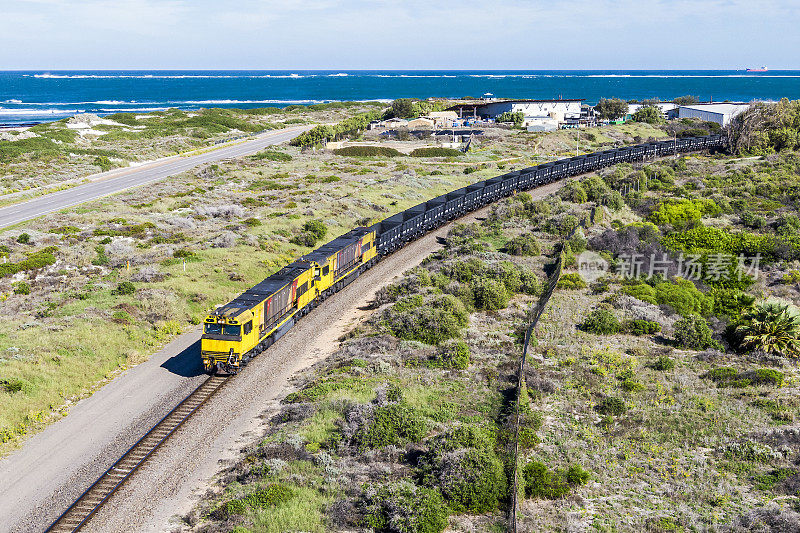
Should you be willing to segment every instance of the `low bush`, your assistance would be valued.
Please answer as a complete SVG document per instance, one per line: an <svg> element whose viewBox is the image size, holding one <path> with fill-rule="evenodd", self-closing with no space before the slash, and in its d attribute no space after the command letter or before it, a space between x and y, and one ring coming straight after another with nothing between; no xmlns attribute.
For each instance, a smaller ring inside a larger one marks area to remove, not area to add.
<svg viewBox="0 0 800 533"><path fill-rule="evenodd" d="M470 286L474 296L475 307L478 309L491 310L495 310L504 309L508 304L510 296L506 287L501 281L487 278L479 278L473 280Z"/></svg>
<svg viewBox="0 0 800 533"><path fill-rule="evenodd" d="M712 337L712 332L705 319L696 315L689 315L676 323L674 327L674 338L678 345L684 348L695 350L702 350L711 347L715 347L719 345Z"/></svg>
<svg viewBox="0 0 800 533"><path fill-rule="evenodd" d="M342 156L355 157L394 157L403 155L400 152L393 148L377 146L351 146L333 150L334 154Z"/></svg>
<svg viewBox="0 0 800 533"><path fill-rule="evenodd" d="M468 324L468 314L462 302L454 296L446 294L431 296L427 298L417 295L402 298L386 311L383 317L382 324L397 337L410 340L415 340L429 344L438 344L458 336L461 329Z"/></svg>
<svg viewBox="0 0 800 533"><path fill-rule="evenodd" d="M221 510L224 517L237 514L242 514L248 509L261 509L279 505L288 501L294 496L294 491L288 486L281 484L272 484L263 489L258 490L244 497L226 502L220 510Z"/></svg>
<svg viewBox="0 0 800 533"><path fill-rule="evenodd" d="M534 256L540 254L540 247L535 237L531 234L521 234L509 240L505 246L505 251L511 255L520 256Z"/></svg>
<svg viewBox="0 0 800 533"><path fill-rule="evenodd" d="M27 233L21 233L16 239L18 243L25 244L29 244L31 239L29 234Z"/></svg>
<svg viewBox="0 0 800 533"><path fill-rule="evenodd" d="M627 286L622 289L623 293L643 301L656 305L668 305L679 314L686 316L693 314L706 315L712 312L714 305L714 299L698 290L691 281L678 279L673 282L658 282L654 286L643 283L639 283Z"/></svg>
<svg viewBox="0 0 800 533"><path fill-rule="evenodd" d="M654 334L660 332L662 328L659 323L652 321L640 319L635 319L626 322L623 327L626 333L637 336L648 335Z"/></svg>
<svg viewBox="0 0 800 533"><path fill-rule="evenodd" d="M401 445L407 442L417 442L423 438L427 430L427 425L423 416L413 407L400 403L394 403L386 406L375 408L372 419L369 423L359 429L353 437L353 444L363 450L380 448L391 445Z"/></svg>
<svg viewBox="0 0 800 533"><path fill-rule="evenodd" d="M29 284L23 281L13 283L13 293L21 295L27 295L31 293L31 288Z"/></svg>
<svg viewBox="0 0 800 533"><path fill-rule="evenodd" d="M674 369L675 365L675 361L666 355L662 355L652 364L652 368L659 371L668 371Z"/></svg>
<svg viewBox="0 0 800 533"><path fill-rule="evenodd" d="M612 312L606 309L596 309L592 311L580 325L581 329L587 332L600 335L617 334L621 329L621 325L618 319L614 316Z"/></svg>
<svg viewBox="0 0 800 533"><path fill-rule="evenodd" d="M469 366L470 360L470 355L469 348L464 341L448 341L442 345L432 359L428 361L428 366L435 368L464 370Z"/></svg>
<svg viewBox="0 0 800 533"><path fill-rule="evenodd" d="M574 290L586 288L587 284L578 273L567 273L561 275L557 283L557 288Z"/></svg>
<svg viewBox="0 0 800 533"><path fill-rule="evenodd" d="M439 459L445 454L463 448L490 449L494 449L496 442L495 435L485 427L472 424L459 424L449 428L445 431L429 439L427 443L429 450L428 455L429 462L434 462Z"/></svg>
<svg viewBox="0 0 800 533"><path fill-rule="evenodd" d="M287 162L293 160L292 155L281 152L273 150L266 150L257 153L250 157L251 159L256 160L267 160L272 161Z"/></svg>
<svg viewBox="0 0 800 533"><path fill-rule="evenodd" d="M588 196L586 191L581 183L577 181L572 181L563 187L559 193L560 196L563 200L580 204L584 203L588 201Z"/></svg>
<svg viewBox="0 0 800 533"><path fill-rule="evenodd" d="M413 150L409 155L413 157L457 157L462 156L465 154L459 150L441 147L429 147L425 148L418 148Z"/></svg>
<svg viewBox="0 0 800 533"><path fill-rule="evenodd" d="M660 203L658 207L650 216L650 220L659 225L670 225L674 227L680 228L684 227L693 222L699 221L702 217L708 215L715 216L721 212L719 207L712 199L696 199L692 200L682 199L675 199Z"/></svg>
<svg viewBox="0 0 800 533"><path fill-rule="evenodd" d="M112 290L112 295L130 295L135 293L136 289L135 285L129 281L124 281L118 284L117 288Z"/></svg>
<svg viewBox="0 0 800 533"><path fill-rule="evenodd" d="M586 484L591 475L578 465L572 465L565 470L550 471L542 462L532 461L523 467L522 472L525 485L525 493L528 498L557 499L566 495L573 487Z"/></svg>
<svg viewBox="0 0 800 533"><path fill-rule="evenodd" d="M437 472L439 484L443 495L451 508L457 512L485 513L496 510L506 491L507 481L504 468L502 463L491 449L464 448L445 454L441 459Z"/></svg>
<svg viewBox="0 0 800 533"><path fill-rule="evenodd" d="M359 524L379 532L404 533L440 533L447 527L449 511L443 500L441 493L437 489L416 486L406 479L383 486L376 490L369 491L364 498L364 514Z"/></svg>
<svg viewBox="0 0 800 533"><path fill-rule="evenodd" d="M309 220L303 225L302 232L289 241L300 246L305 246L312 247L320 240L324 238L327 233L327 226L321 220Z"/></svg>
<svg viewBox="0 0 800 533"><path fill-rule="evenodd" d="M762 368L751 371L740 371L731 367L717 367L706 373L703 377L712 380L720 387L745 387L751 385L763 385L780 387L784 384L785 375L778 370L766 368Z"/></svg>
<svg viewBox="0 0 800 533"><path fill-rule="evenodd" d="M623 399L615 397L605 397L595 406L595 410L599 413L605 415L617 416L625 413L627 409L625 402Z"/></svg>

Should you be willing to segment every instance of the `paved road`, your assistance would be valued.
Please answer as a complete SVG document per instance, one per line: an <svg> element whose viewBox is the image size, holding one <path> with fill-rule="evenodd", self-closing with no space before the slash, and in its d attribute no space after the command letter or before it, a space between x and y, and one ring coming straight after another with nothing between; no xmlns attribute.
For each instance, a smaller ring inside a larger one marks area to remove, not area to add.
<svg viewBox="0 0 800 533"><path fill-rule="evenodd" d="M249 155L257 152L268 146L281 143L291 139L314 126L304 126L277 130L263 134L246 141L221 147L206 153L189 156L176 156L159 160L139 167L121 169L102 174L90 182L60 191L51 193L23 202L0 208L0 228L5 227L72 206L181 173L202 164L221 160Z"/></svg>

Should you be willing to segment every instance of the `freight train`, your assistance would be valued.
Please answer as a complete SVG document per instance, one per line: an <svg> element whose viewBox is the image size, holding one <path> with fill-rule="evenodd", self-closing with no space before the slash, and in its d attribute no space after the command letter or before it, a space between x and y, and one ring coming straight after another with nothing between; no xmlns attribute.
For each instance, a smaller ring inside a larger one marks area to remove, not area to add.
<svg viewBox="0 0 800 533"><path fill-rule="evenodd" d="M647 159L700 150L720 150L728 146L725 135L711 135L702 137L686 137L623 147L550 162L497 176L439 196L389 217L369 227L356 228L298 259L214 311L205 319L201 345L201 355L206 372L235 373L251 358L267 348L290 329L295 323L328 297L342 289L383 257L441 225L504 197L570 177L620 163L642 161Z"/></svg>

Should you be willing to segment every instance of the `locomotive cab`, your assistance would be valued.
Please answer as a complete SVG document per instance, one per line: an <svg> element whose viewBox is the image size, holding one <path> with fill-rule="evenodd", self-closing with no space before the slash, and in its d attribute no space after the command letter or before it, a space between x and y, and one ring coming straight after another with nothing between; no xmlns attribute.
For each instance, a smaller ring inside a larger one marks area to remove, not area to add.
<svg viewBox="0 0 800 533"><path fill-rule="evenodd" d="M201 354L205 371L210 372L235 374L241 366L243 350L242 351L243 341L252 330L252 324L251 317L240 316L232 317L212 314L205 319L203 333L201 340Z"/></svg>

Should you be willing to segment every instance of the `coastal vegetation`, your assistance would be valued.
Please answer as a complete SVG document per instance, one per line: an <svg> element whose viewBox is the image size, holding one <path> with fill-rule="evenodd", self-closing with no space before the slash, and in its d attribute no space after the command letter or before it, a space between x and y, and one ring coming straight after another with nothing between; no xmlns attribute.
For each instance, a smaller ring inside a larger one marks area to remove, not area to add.
<svg viewBox="0 0 800 533"><path fill-rule="evenodd" d="M237 483L220 483L220 493L204 501L187 519L200 521L210 531L261 531L276 511L248 508L226 520L200 518L253 490L282 481L294 487L314 487L315 521L323 531L497 531L505 527L512 471L519 469L521 504L517 516L520 529L543 530L686 531L800 526L793 423L800 413L795 397L800 320L794 305L800 297L791 237L798 232L796 198L785 192L797 185L795 153L776 154L766 159L700 156L666 159L635 167L624 164L581 179L543 201L519 194L492 207L489 215L475 223L454 226L446 239L445 247L377 295L373 317L343 342L325 364L300 374L265 434L221 479L237 479ZM563 244L565 271L532 339L523 392L519 463L514 466L507 444L513 441L507 396L514 386L528 312L553 267L554 251ZM603 257L610 264L607 274L589 282L581 276L578 254L586 248ZM618 203L606 203L610 190L640 180ZM698 278L681 263L681 254L700 253ZM631 254L640 254L640 270L625 274ZM750 255L742 259L740 276L736 254L765 253L755 266ZM326 432L315 430L324 415ZM394 412L391 423L379 417Z"/></svg>
<svg viewBox="0 0 800 533"><path fill-rule="evenodd" d="M542 200L524 192L497 203L477 222L453 226L441 250L378 294L370 320L349 335L326 362L301 373L276 412L266 413L267 429L220 478L219 485L187 518L187 524L210 531L310 531L343 530L428 531L501 529L508 508L511 472L520 470L520 525L528 530L669 531L735 528L752 523L798 525L797 454L793 425L800 413L796 398L800 287L797 152L786 149L751 158L694 154L634 165L622 164L582 178ZM0 437L6 450L121 370L142 361L179 333L197 325L208 310L241 292L324 240L471 182L575 152L575 132L533 133L499 127L460 156L403 156L432 146L416 139L385 145L363 132L347 135L399 153L346 154L282 145L246 158L202 166L148 188L136 189L46 216L0 234L0 249L10 273L0 278L0 308L6 327L0 338ZM541 293L561 247L565 269L529 346L519 432L520 463L510 459L512 397L529 311ZM701 123L668 126L636 122L579 132L582 150L669 136L668 127L703 128ZM580 269L580 254L587 249L602 257L614 272L592 279ZM363 114L368 106L289 111L310 119L316 113ZM272 111L244 116L292 119Z"/></svg>

